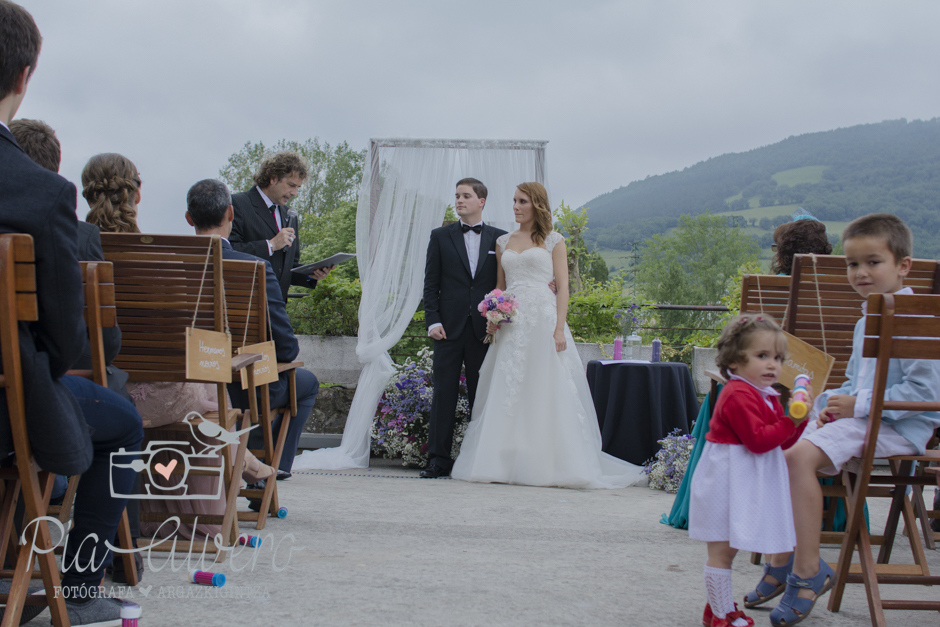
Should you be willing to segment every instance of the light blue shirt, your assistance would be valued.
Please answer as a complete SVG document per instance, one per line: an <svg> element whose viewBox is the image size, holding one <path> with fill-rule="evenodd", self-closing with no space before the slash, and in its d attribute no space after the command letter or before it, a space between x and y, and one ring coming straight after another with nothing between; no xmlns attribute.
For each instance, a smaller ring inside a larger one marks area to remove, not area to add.
<svg viewBox="0 0 940 627"><path fill-rule="evenodd" d="M884 401L937 402L940 391L940 361L928 360L890 359L884 397ZM854 417L869 418L877 358L862 358L865 321L865 308L868 303L863 303L863 315L856 324L853 335L852 353L846 369L847 380L837 389L826 391L815 399L814 408L815 415L826 407L828 398L833 395L842 394L856 397ZM893 410L882 412L882 421L915 446L920 454L924 454L926 445L933 433L940 425L940 412L922 412ZM910 288L904 288L896 294L914 294Z"/></svg>

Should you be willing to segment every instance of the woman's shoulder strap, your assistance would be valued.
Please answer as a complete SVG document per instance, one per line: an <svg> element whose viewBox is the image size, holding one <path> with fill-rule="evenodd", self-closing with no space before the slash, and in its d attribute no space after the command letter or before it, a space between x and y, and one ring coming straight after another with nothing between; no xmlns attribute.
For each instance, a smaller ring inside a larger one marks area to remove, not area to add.
<svg viewBox="0 0 940 627"><path fill-rule="evenodd" d="M510 235L509 233L505 233L497 238L496 242L502 251L505 251Z"/></svg>
<svg viewBox="0 0 940 627"><path fill-rule="evenodd" d="M548 234L545 240L545 246L547 251L551 252L556 244L564 241L564 237L558 232L553 230L552 232Z"/></svg>

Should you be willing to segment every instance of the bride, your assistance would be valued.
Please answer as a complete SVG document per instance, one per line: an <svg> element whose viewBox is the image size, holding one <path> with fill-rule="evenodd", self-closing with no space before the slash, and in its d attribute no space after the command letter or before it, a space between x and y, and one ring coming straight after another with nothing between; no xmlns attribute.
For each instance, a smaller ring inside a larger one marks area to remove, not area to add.
<svg viewBox="0 0 940 627"><path fill-rule="evenodd" d="M515 192L513 209L520 228L497 239L497 287L514 295L520 306L512 322L501 326L482 366L472 417L451 475L460 480L578 488L617 488L644 482L642 468L601 452L601 437L592 398L573 339L565 322L568 305L568 278L565 239L553 229L547 193L541 183L521 183ZM548 286L554 276L557 286L557 297Z"/></svg>

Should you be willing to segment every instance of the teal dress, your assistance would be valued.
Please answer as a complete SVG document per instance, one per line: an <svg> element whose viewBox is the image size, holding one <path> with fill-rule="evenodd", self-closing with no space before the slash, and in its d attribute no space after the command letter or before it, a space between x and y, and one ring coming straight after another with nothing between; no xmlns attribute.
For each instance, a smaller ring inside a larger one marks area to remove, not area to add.
<svg viewBox="0 0 940 627"><path fill-rule="evenodd" d="M674 527L678 529L688 529L689 506L692 475L704 448L709 427L710 418L714 409L715 401L709 392L702 404L691 434L696 439L687 469L676 495L672 509L669 515L663 514L660 522ZM723 386L718 386L715 398L719 395Z"/></svg>

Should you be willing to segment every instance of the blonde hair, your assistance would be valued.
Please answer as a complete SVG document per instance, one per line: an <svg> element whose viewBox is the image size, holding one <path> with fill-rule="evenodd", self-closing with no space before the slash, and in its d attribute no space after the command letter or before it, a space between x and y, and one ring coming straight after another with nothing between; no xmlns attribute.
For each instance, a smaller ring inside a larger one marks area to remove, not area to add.
<svg viewBox="0 0 940 627"><path fill-rule="evenodd" d="M82 195L89 204L90 209L86 217L86 222L97 225L103 232L128 233L140 233L137 223L136 193L140 190L141 182L137 168L129 159L117 153L104 153L92 157L85 166L82 172Z"/></svg>
<svg viewBox="0 0 940 627"><path fill-rule="evenodd" d="M552 216L547 192L543 185L537 182L526 182L517 186L517 189L525 194L529 199L533 207L534 212L534 227L532 235L532 239L536 246L542 246L546 238L553 231Z"/></svg>
<svg viewBox="0 0 940 627"><path fill-rule="evenodd" d="M787 342L786 337L779 325L768 314L747 314L735 316L724 327L717 343L718 355L715 362L724 378L729 378L728 367L732 365L746 363L747 359L745 353L749 347L752 339L755 334L762 331L770 331L776 335L776 346L785 361L787 353Z"/></svg>

